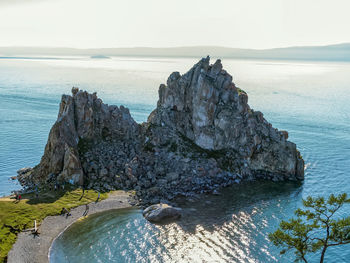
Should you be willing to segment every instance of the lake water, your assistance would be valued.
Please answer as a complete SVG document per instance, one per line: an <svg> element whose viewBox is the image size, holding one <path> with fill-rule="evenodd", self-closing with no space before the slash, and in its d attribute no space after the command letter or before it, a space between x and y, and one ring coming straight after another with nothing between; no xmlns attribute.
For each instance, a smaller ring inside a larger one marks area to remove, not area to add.
<svg viewBox="0 0 350 263"><path fill-rule="evenodd" d="M279 220L290 218L296 208L300 207L301 199L309 195L327 195L331 193L350 192L350 63L233 60L223 59L224 68L233 75L234 83L248 93L250 107L261 111L275 127L289 131L289 139L297 144L306 162L305 180L302 184L262 182L252 183L225 189L220 197L204 197L193 203L184 203L185 215L179 222L159 226L150 224L143 219L139 210L133 209L110 212L92 216L81 223L76 223L56 240L51 255L51 262L249 262L292 262L293 255L279 256L278 250L269 243L267 234L277 228ZM159 83L164 83L172 71L186 72L197 59L115 58L103 60L93 60L86 58L34 59L0 59L0 195L5 195L20 186L8 179L20 168L37 164L43 152L50 128L56 120L61 93L69 93L73 85L91 92L95 91L106 103L129 106L133 117L139 122L144 121L157 103ZM346 262L350 257L349 246L329 249L326 262ZM317 258L313 255L311 262L317 262Z"/></svg>

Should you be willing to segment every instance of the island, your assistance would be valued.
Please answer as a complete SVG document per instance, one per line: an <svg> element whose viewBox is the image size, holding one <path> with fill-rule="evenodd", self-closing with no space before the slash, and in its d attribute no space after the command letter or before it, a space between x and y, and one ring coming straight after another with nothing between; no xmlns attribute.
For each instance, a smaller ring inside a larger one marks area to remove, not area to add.
<svg viewBox="0 0 350 263"><path fill-rule="evenodd" d="M110 57L103 55L94 55L89 58L96 59L110 59Z"/></svg>
<svg viewBox="0 0 350 263"><path fill-rule="evenodd" d="M19 171L18 179L22 186L28 190L47 185L58 185L69 184L99 191L109 191L119 189L134 190L141 206L169 201L180 196L189 196L200 193L216 193L223 187L249 180L265 179L274 181L293 180L304 180L304 162L294 143L288 140L288 132L276 129L264 118L263 113L249 108L247 94L233 83L231 75L224 70L220 59L210 65L210 57L202 59L183 75L174 71L169 77L166 84L161 84L159 88L159 98L156 109L149 115L147 122L139 124L134 120L126 107L105 104L97 95L73 87L71 95L62 95L57 121L51 129L42 159L37 166Z"/></svg>

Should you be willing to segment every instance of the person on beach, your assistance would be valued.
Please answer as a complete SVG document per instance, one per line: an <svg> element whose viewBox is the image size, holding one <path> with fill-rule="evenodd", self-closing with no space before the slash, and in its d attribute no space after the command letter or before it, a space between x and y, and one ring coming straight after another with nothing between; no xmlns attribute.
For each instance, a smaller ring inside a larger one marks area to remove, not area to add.
<svg viewBox="0 0 350 263"><path fill-rule="evenodd" d="M39 237L40 233L39 234L38 230L34 230L32 233L34 238L37 237Z"/></svg>
<svg viewBox="0 0 350 263"><path fill-rule="evenodd" d="M15 192L15 199L14 203L16 203L16 205L19 201L19 196L20 196L18 192Z"/></svg>
<svg viewBox="0 0 350 263"><path fill-rule="evenodd" d="M85 212L84 210L83 216L87 216L89 209L89 205L88 204L84 205L86 206L85 208Z"/></svg>
<svg viewBox="0 0 350 263"><path fill-rule="evenodd" d="M100 196L100 192L98 192L98 196L96 202L96 204L99 200Z"/></svg>
<svg viewBox="0 0 350 263"><path fill-rule="evenodd" d="M60 214L63 215L67 214L67 218L70 214L71 215L67 209L63 207Z"/></svg>
<svg viewBox="0 0 350 263"><path fill-rule="evenodd" d="M71 214L68 210L68 214L67 212L66 217L67 219L68 217L72 215Z"/></svg>
<svg viewBox="0 0 350 263"><path fill-rule="evenodd" d="M34 238L39 236L39 234L40 234L38 229L36 220L34 220L34 230L33 228L32 233Z"/></svg>
<svg viewBox="0 0 350 263"><path fill-rule="evenodd" d="M64 206L61 210L60 215L64 215L65 214L65 210Z"/></svg>
<svg viewBox="0 0 350 263"><path fill-rule="evenodd" d="M38 192L38 188L39 187L35 186L35 195L38 200L39 195Z"/></svg>

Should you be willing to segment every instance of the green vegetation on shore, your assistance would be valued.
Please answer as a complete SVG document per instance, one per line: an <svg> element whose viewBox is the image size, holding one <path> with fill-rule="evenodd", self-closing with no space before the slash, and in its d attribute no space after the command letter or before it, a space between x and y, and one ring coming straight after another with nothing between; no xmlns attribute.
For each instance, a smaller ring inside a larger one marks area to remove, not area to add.
<svg viewBox="0 0 350 263"><path fill-rule="evenodd" d="M4 198L0 198L0 262L6 262L7 256L8 253L15 242L18 234L23 230L33 228L35 219L39 225L43 219L48 216L59 215L63 207L69 210L70 209L82 205L96 201L98 197L98 193L92 190L86 190L82 196L83 192L82 189L70 189L66 191L59 191L41 192L37 198L34 193L32 194L26 194L22 195L22 200L18 202L14 199L8 197ZM99 200L106 199L108 195L107 193L101 193Z"/></svg>
<svg viewBox="0 0 350 263"><path fill-rule="evenodd" d="M312 197L310 196L303 200L303 204L306 209L298 209L294 212L297 218L293 218L288 221L282 221L279 228L274 232L269 234L269 238L273 244L283 249L279 253L284 254L289 250L294 250L296 257L296 261L308 262L306 255L320 251L320 263L324 263L327 248L337 246L350 244L350 216L341 217L338 212L345 204L350 204L350 200L345 192L336 196L332 194L326 199L323 197Z"/></svg>

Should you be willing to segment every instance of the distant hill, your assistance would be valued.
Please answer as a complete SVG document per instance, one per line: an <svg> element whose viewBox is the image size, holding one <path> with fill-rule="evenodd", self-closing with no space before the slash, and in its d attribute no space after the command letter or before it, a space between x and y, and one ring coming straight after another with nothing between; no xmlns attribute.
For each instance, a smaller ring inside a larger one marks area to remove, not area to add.
<svg viewBox="0 0 350 263"><path fill-rule="evenodd" d="M98 59L109 59L110 57L103 55L94 55L89 58Z"/></svg>
<svg viewBox="0 0 350 263"><path fill-rule="evenodd" d="M182 47L160 48L143 47L127 48L112 48L90 49L59 48L19 47L0 47L0 56L7 57L19 56L23 57L28 56L87 56L91 57L97 54L102 57L119 56L166 57L203 57L209 55L213 57L245 59L262 59L295 60L316 60L339 61L350 61L350 43L324 46L307 46L280 48L259 50L253 49L243 49L212 46L200 46Z"/></svg>

